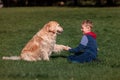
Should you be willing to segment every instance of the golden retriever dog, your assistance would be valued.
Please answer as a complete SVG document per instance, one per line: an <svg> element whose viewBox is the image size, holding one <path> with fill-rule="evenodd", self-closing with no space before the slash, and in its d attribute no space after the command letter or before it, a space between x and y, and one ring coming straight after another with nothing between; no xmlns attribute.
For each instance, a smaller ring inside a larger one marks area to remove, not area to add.
<svg viewBox="0 0 120 80"><path fill-rule="evenodd" d="M49 61L49 58L52 52L59 52L66 49L66 48L70 48L68 46L60 45L56 44L56 40L57 34L58 34L62 33L63 29L58 22L54 21L51 21L46 24L44 26L41 30L36 33L33 37L26 45L22 50L21 53L21 55L19 56L3 57L3 59L8 60L20 60L20 59L28 61L34 61L41 60L45 60Z"/></svg>

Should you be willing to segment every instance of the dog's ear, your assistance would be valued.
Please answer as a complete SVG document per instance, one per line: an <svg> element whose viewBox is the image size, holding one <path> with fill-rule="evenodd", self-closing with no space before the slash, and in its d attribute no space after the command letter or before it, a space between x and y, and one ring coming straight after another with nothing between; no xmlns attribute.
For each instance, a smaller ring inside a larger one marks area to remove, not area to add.
<svg viewBox="0 0 120 80"><path fill-rule="evenodd" d="M47 24L46 27L47 31L50 32L55 33L55 27L50 25L51 24Z"/></svg>

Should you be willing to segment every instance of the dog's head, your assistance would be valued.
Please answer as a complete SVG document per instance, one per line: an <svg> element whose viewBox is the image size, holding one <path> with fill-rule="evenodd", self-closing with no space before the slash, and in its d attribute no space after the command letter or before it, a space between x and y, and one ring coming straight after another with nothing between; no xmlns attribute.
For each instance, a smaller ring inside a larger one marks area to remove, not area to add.
<svg viewBox="0 0 120 80"><path fill-rule="evenodd" d="M48 22L45 26L46 30L51 33L55 34L59 34L63 32L63 29L58 22L54 21L52 21Z"/></svg>

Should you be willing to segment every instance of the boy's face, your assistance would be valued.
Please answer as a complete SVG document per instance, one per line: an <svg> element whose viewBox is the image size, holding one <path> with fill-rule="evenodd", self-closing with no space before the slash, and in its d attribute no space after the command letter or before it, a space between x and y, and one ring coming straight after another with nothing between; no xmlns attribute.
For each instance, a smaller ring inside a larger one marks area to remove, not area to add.
<svg viewBox="0 0 120 80"><path fill-rule="evenodd" d="M81 28L81 30L83 33L84 34L89 33L87 32L91 32L91 30L90 26L87 26L83 24Z"/></svg>

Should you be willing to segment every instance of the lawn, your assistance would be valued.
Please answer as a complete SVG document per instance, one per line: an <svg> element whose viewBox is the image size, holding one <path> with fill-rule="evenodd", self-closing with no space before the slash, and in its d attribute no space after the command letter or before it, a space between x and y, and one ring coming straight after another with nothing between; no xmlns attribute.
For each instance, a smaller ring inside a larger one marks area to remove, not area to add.
<svg viewBox="0 0 120 80"><path fill-rule="evenodd" d="M119 38L120 30L120 8L78 8L56 7L34 7L30 8L25 7L27 8L1 8L0 11L0 80L120 80L120 42L119 44L120 36ZM2 60L2 56L5 56L20 55L20 53L25 44L29 41L36 32L43 27L44 24L51 20L55 20L59 22L64 29L64 32L60 35L58 35L57 39L57 43L67 45L72 47L76 47L78 44L81 38L82 34L80 30L80 26L81 22L86 19L89 19L93 21L94 25L94 30L97 34L97 41L99 46L99 50L98 57L101 61L102 62L94 62L81 64L69 63L65 57L66 57L71 54L67 51L63 51L59 54L54 54L50 57L50 61L44 61L30 62L19 60L21 61L10 61Z"/></svg>

